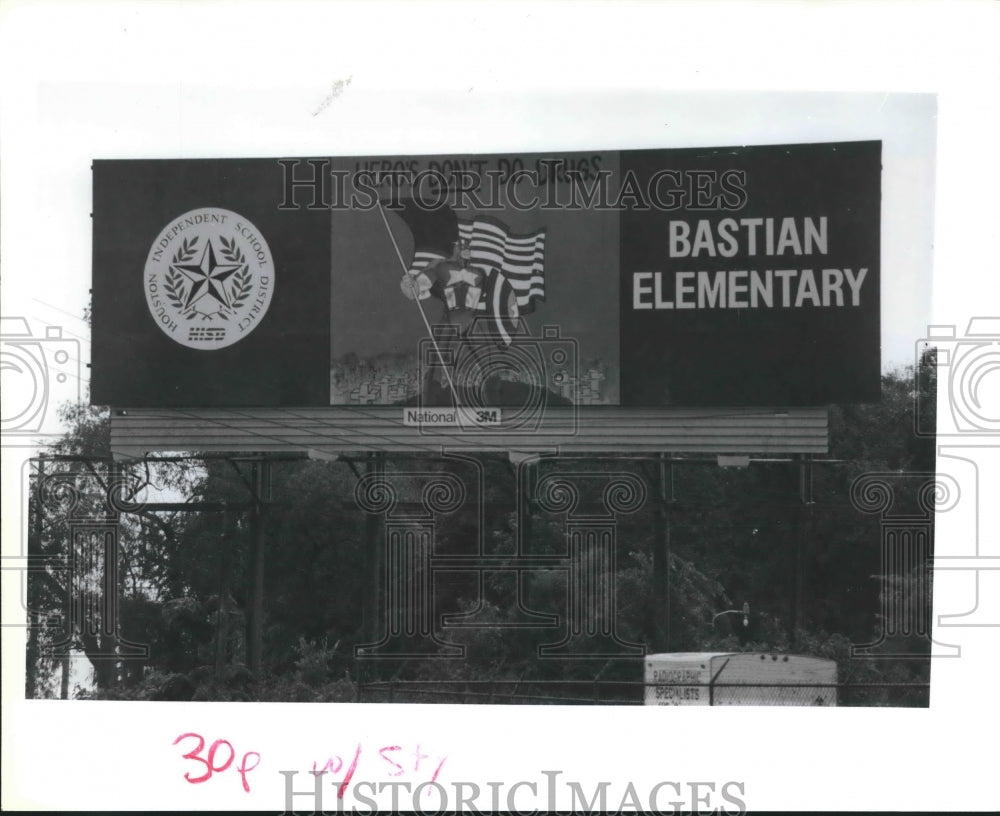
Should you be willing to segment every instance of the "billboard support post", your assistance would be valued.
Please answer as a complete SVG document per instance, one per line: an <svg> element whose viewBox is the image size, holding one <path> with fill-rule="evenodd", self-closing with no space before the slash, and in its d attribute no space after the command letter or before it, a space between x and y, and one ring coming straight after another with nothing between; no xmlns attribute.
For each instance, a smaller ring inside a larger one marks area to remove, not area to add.
<svg viewBox="0 0 1000 816"><path fill-rule="evenodd" d="M657 543L653 555L654 606L654 640L652 652L669 652L670 630L670 591L669 587L671 547L670 514L670 505L673 499L673 463L668 455L661 453L658 457L658 482Z"/></svg>
<svg viewBox="0 0 1000 816"><path fill-rule="evenodd" d="M265 538L264 526L266 518L267 501L270 497L271 464L267 459L251 463L251 482L253 489L253 499L250 511L251 546L251 564L250 610L248 630L248 668L253 674L259 675L262 668L264 600Z"/></svg>
<svg viewBox="0 0 1000 816"><path fill-rule="evenodd" d="M434 586L432 556L439 531L438 519L456 512L465 501L465 492L459 479L450 473L423 470L395 471L388 477L378 454L377 464L356 487L355 499L370 521L382 519L384 534L381 569L375 585L381 588L382 598L371 621L379 627L373 640L354 645L354 657L402 659L464 656L464 648L444 641L437 635L433 595ZM419 490L420 502L405 501L405 497Z"/></svg>
<svg viewBox="0 0 1000 816"><path fill-rule="evenodd" d="M797 640L797 631L801 624L800 618L802 605L803 587L803 551L808 544L806 537L811 531L810 518L813 501L813 466L811 457L807 454L796 454L796 474L798 482L798 499L794 506L792 518L791 541L793 549L791 560L791 608L789 632L791 646L794 648Z"/></svg>
<svg viewBox="0 0 1000 816"><path fill-rule="evenodd" d="M232 513L227 507L222 513L220 542L221 548L219 574L219 596L216 625L215 676L217 680L222 680L228 655L230 618L229 605L231 564L235 525L233 523Z"/></svg>
<svg viewBox="0 0 1000 816"><path fill-rule="evenodd" d="M372 589L367 607L367 619L364 628L364 642L374 642L378 639L380 615L384 602L382 583L382 573L384 566L384 554L379 535L381 527L379 518L373 514L365 514L365 554L370 585ZM367 455L366 473L384 478L385 464L385 455L378 452L372 452ZM364 672L369 664L361 664ZM368 676L369 680L376 679Z"/></svg>

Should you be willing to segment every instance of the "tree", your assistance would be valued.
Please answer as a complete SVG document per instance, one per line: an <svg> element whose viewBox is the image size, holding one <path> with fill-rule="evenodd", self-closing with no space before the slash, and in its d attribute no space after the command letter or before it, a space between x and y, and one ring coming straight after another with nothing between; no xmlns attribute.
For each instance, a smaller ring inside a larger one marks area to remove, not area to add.
<svg viewBox="0 0 1000 816"><path fill-rule="evenodd" d="M29 696L51 694L62 663L49 657L61 637L92 660L99 696L202 699L346 699L367 664L353 658L353 647L372 640L381 597L382 517L364 513L354 497L363 462L273 462L273 496L262 518L264 569L261 673L248 674L253 543L248 464L226 459L117 465L110 459L108 414L100 409L72 405L63 413L70 430L46 457L34 484L29 551L49 564L30 579ZM625 641L650 644L669 611L671 650L778 649L844 657L844 644L867 642L876 626L880 588L904 586L906 576L887 576L879 584L879 520L849 504L851 481L864 472L916 473L933 466L933 440L913 435L914 407L933 405L932 359L923 360L915 384L912 370L886 374L880 404L831 408L831 457L844 462L813 467L812 505L804 505L799 462L755 462L743 470L685 458L674 461L673 489L661 507L655 474L628 460L573 460L581 477L625 469L648 486L645 505L615 520L615 570L594 560L589 575L617 589L616 631ZM562 681L565 694L597 678L635 682L635 662L626 660L539 661L537 648L553 640L553 632L518 625L526 615L567 617L567 572L555 568L514 572L503 568L485 572L481 583L469 571L439 572L435 584L435 616L475 613L479 628L439 630L440 639L467 646L467 661L380 663L366 679L422 679L470 685L485 679L520 684ZM388 458L389 473L413 471L468 480L472 471L482 475L485 495L435 519L436 553L465 554L483 544L485 553L511 568L521 540L527 553L556 557L568 551L564 513L544 510L536 495L518 502L514 470L504 455L484 454L465 459L417 456ZM66 600L73 594L58 566L83 545L72 536L79 518L103 518L116 531L118 551L112 583L102 562L90 565L79 577L89 586L115 589L120 599L114 633L150 647L148 659L107 659L115 640L71 614ZM669 607L659 610L653 586L655 554L663 551L663 520L669 524ZM919 670L885 668L870 660L843 665L842 677L922 677ZM143 512L142 502L167 492L174 504L201 508L196 512ZM578 512L602 509L599 486L581 491ZM715 614L750 603L749 627L741 627L741 617ZM118 514L108 504L108 494L134 504ZM419 490L399 500L419 503Z"/></svg>

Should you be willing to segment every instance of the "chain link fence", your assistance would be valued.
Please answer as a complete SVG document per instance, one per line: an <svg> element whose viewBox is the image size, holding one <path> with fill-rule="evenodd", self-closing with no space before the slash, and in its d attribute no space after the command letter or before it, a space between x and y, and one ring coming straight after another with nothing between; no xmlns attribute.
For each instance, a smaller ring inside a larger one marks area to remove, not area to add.
<svg viewBox="0 0 1000 816"><path fill-rule="evenodd" d="M418 680L397 681L389 680L358 684L359 701L370 702L473 704L620 705L713 705L928 707L930 682L843 682L832 684L798 684L686 683L680 684L611 680L479 680L460 681Z"/></svg>

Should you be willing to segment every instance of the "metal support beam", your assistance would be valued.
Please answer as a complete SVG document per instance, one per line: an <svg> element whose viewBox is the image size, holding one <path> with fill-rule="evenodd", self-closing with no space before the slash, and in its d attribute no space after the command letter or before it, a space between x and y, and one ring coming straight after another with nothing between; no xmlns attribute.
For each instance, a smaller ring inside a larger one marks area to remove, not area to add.
<svg viewBox="0 0 1000 816"><path fill-rule="evenodd" d="M205 501L203 502L167 502L145 503L138 505L136 511L125 509L121 512L134 512L140 515L151 512L213 512L242 511L251 510L255 502L237 502Z"/></svg>
<svg viewBox="0 0 1000 816"><path fill-rule="evenodd" d="M229 612L230 579L233 541L233 518L231 512L225 512L220 522L221 533L220 542L218 588L218 603L216 619L215 676L217 680L221 680L228 660Z"/></svg>
<svg viewBox="0 0 1000 816"><path fill-rule="evenodd" d="M383 615L387 614L384 587L385 579L383 573L386 568L383 542L384 526L380 517L374 513L367 513L365 517L364 532L364 569L370 589L367 603L362 611L363 620L362 629L364 643L375 643L381 638L380 626ZM367 455L366 469L367 475L376 478L385 478L385 453L372 452ZM380 678L375 674L378 670L368 660L359 665L362 682L371 682Z"/></svg>
<svg viewBox="0 0 1000 816"><path fill-rule="evenodd" d="M271 462L267 460L258 460L251 463L251 482L254 494L254 502L250 512L251 547L250 560L250 581L247 650L248 669L257 676L262 670L263 645L263 625L265 610L264 600L265 550L266 539L265 532L266 508L270 497L271 475Z"/></svg>
<svg viewBox="0 0 1000 816"><path fill-rule="evenodd" d="M657 535L653 555L653 586L654 622L651 647L652 652L669 652L670 636L670 564L671 552L670 507L674 498L674 477L672 456L661 454L658 459L657 487L658 491L657 516Z"/></svg>
<svg viewBox="0 0 1000 816"><path fill-rule="evenodd" d="M793 549L791 556L791 609L789 629L789 637L792 648L796 647L797 631L801 625L801 615L803 588L803 552L806 545L803 534L806 529L804 522L805 509L813 503L812 464L808 455L796 455L796 470L799 501L795 503L792 509L791 530L791 545Z"/></svg>

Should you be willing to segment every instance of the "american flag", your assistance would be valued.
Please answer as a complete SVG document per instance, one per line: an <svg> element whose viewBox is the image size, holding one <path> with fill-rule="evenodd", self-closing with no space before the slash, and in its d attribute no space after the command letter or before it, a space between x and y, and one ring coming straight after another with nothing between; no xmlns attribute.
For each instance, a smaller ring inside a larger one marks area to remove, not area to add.
<svg viewBox="0 0 1000 816"><path fill-rule="evenodd" d="M490 269L498 269L509 283L517 299L519 314L533 312L535 300L545 301L544 260L545 229L524 235L512 234L503 223L494 219L482 217L473 220L458 220L459 236L463 243L467 243L471 253L470 263L488 273ZM484 310L488 308L484 300L477 309Z"/></svg>
<svg viewBox="0 0 1000 816"><path fill-rule="evenodd" d="M408 269L409 275L416 276L437 261L449 258L452 246L457 239L464 250L469 250L468 265L483 275L480 297L473 309L491 317L502 342L508 346L512 341L511 334L517 330L520 316L533 311L535 302L545 300L544 259L545 229L525 234L513 234L502 221L486 216L459 220L450 206L429 210L406 198L397 212L410 228L414 237L415 251Z"/></svg>
<svg viewBox="0 0 1000 816"><path fill-rule="evenodd" d="M545 229L524 235L512 234L503 223L495 219L481 217L471 220L458 219L459 238L470 250L470 265L478 268L489 277L491 270L497 269L509 283L516 297L519 314L533 312L535 300L545 301L544 260ZM447 255L434 250L418 249L414 254L409 270L414 276L436 261L444 259ZM486 290L476 307L477 311L490 311Z"/></svg>

